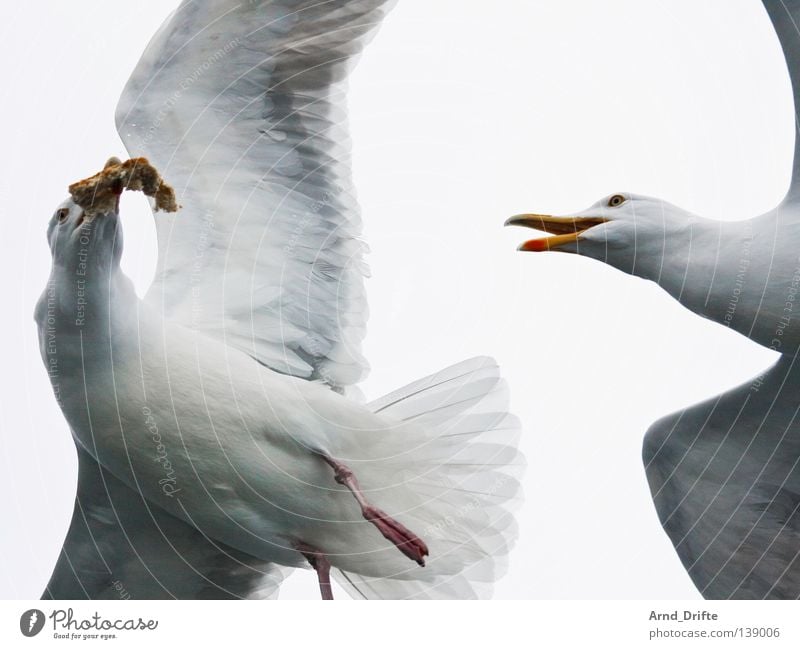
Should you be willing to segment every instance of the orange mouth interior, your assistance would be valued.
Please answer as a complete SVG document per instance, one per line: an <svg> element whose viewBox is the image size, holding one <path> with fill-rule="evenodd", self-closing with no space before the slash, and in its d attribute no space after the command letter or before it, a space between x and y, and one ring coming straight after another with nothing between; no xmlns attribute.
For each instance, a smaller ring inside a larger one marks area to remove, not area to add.
<svg viewBox="0 0 800 649"><path fill-rule="evenodd" d="M511 217L506 221L506 225L520 226L543 231L554 236L532 239L525 242L517 249L524 251L541 252L555 249L568 244L577 242L581 234L592 227L605 223L608 220L600 217L558 217L536 214L521 214Z"/></svg>

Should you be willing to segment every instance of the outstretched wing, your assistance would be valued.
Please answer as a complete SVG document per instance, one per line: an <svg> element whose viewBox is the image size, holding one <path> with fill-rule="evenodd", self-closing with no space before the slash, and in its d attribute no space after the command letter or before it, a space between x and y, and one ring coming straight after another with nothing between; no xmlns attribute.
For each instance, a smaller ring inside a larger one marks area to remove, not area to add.
<svg viewBox="0 0 800 649"><path fill-rule="evenodd" d="M201 599L272 598L277 596L279 585L290 570L258 559L210 539L193 527L150 503L99 465L94 458L78 446L79 468L78 488L72 520L55 568L44 594L43 599Z"/></svg>
<svg viewBox="0 0 800 649"><path fill-rule="evenodd" d="M156 278L147 298L170 318L224 340L280 372L342 386L358 382L368 369L360 351L367 317L360 215L352 184L346 113L345 80L358 54L394 0L225 0L206 2L184 1L151 41L124 90L117 111L117 127L131 156L147 156L176 190L183 209L174 215L157 214L159 255Z"/></svg>
<svg viewBox="0 0 800 649"><path fill-rule="evenodd" d="M710 599L800 598L800 384L800 361L784 356L761 377L712 399L670 416L654 424L645 437L643 456L651 492L662 524L700 593Z"/></svg>
<svg viewBox="0 0 800 649"><path fill-rule="evenodd" d="M793 91L795 122L795 142L793 168L791 183L786 199L793 202L800 201L800 50L800 0L762 0L764 6L777 33L786 61Z"/></svg>

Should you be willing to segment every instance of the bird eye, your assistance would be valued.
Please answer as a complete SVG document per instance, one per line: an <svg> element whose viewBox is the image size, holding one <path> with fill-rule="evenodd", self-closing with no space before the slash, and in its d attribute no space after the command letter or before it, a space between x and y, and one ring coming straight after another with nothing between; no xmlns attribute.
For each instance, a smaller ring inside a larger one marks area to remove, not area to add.
<svg viewBox="0 0 800 649"><path fill-rule="evenodd" d="M57 219L59 223L64 223L69 215L69 208L60 208L57 212Z"/></svg>
<svg viewBox="0 0 800 649"><path fill-rule="evenodd" d="M617 207L625 202L626 198L622 195L616 194L609 199L608 204L609 207Z"/></svg>

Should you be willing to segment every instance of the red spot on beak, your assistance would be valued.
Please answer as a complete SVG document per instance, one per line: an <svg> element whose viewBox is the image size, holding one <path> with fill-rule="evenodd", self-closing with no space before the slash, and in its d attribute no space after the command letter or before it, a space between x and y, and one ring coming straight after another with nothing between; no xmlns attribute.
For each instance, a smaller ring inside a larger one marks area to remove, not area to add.
<svg viewBox="0 0 800 649"><path fill-rule="evenodd" d="M519 246L518 250L522 251L539 252L545 251L549 250L549 246L546 238L537 239L529 240L525 242Z"/></svg>

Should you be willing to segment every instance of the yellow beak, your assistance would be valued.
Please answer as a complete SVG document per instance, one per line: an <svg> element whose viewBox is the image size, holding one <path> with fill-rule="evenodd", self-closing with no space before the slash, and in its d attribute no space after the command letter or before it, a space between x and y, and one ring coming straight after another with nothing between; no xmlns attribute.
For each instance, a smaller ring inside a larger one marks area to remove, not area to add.
<svg viewBox="0 0 800 649"><path fill-rule="evenodd" d="M605 223L608 220L600 217L557 217L548 215L532 214L520 214L511 217L505 222L506 226L512 225L521 226L543 231L554 236L540 238L529 240L519 246L517 250L537 252L552 250L567 244L577 242L581 234L592 227Z"/></svg>

